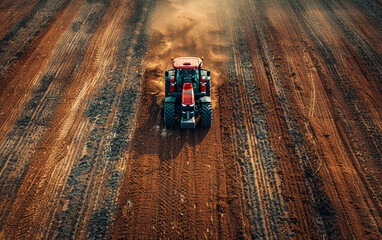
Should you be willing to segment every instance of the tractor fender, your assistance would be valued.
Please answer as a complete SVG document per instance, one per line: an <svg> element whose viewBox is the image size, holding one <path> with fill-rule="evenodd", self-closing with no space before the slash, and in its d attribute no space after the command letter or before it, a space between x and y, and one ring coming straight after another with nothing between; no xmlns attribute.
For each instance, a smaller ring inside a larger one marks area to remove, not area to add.
<svg viewBox="0 0 382 240"><path fill-rule="evenodd" d="M175 103L176 101L176 97L170 96L168 97L166 97L165 100L166 103Z"/></svg>
<svg viewBox="0 0 382 240"><path fill-rule="evenodd" d="M205 97L200 98L200 102L203 103L211 103L211 97L207 96L203 96Z"/></svg>

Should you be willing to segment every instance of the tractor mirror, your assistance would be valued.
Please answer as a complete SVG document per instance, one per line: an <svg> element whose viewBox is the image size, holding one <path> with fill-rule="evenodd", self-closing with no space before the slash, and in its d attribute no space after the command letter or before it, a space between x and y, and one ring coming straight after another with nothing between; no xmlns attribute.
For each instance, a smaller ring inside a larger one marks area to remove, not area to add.
<svg viewBox="0 0 382 240"><path fill-rule="evenodd" d="M165 77L168 77L169 75L168 71L165 72Z"/></svg>
<svg viewBox="0 0 382 240"><path fill-rule="evenodd" d="M210 76L210 71L207 71L207 76Z"/></svg>

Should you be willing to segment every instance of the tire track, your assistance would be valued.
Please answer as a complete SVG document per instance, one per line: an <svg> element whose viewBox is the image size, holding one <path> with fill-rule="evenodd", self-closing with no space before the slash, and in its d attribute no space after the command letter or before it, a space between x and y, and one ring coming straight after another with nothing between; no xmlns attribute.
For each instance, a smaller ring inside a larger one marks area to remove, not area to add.
<svg viewBox="0 0 382 240"><path fill-rule="evenodd" d="M281 105L291 139L296 152L299 156L300 166L306 177L310 170L310 166L317 157L312 152L307 149L304 137L299 127L298 121L294 116L293 109L289 102L286 92L285 87L279 74L274 61L274 57L269 46L263 27L264 25L262 18L261 12L265 6L260 3L257 8L252 4L249 3L250 8L254 18L252 25L257 31L260 44L261 52L267 65L268 75L272 80ZM314 200L314 205L315 217L320 230L324 232L324 234L330 237L336 236L338 230L334 224L335 220L335 213L327 197L319 186L322 181L318 176L313 176L313 178L306 178L306 186L309 194Z"/></svg>
<svg viewBox="0 0 382 240"><path fill-rule="evenodd" d="M29 1L26 5L24 1L4 0L3 0L1 4L0 5L0 23L2 23L2 29L0 29L0 38L2 39L8 31L12 29L12 28L19 20L23 18L31 12L38 3L38 0L33 0Z"/></svg>
<svg viewBox="0 0 382 240"><path fill-rule="evenodd" d="M382 30L382 12L381 8L382 6L380 1L376 0L367 0L363 1L357 0L352 0L348 1L351 2L353 6L357 7L356 8L361 10L373 24L376 28L377 27L381 34Z"/></svg>
<svg viewBox="0 0 382 240"><path fill-rule="evenodd" d="M279 74L274 61L274 56L271 51L264 31L264 18L263 13L265 4L259 2L256 6L248 1L247 5L250 10L250 16L254 17L249 19L249 26L253 26L254 30L257 34L259 41L261 54L264 58L264 62L266 65L267 74L272 81L280 102L292 142L300 160L300 166L305 174L309 172L314 161L316 161L317 157L313 152L309 151L306 144L309 143L304 138L297 120L293 115L293 111L286 93L282 78ZM338 231L333 224L329 224L330 221L335 221L333 209L327 197L323 192L323 189L319 187L322 180L317 176L313 176L313 179L306 179L306 185L310 196L315 199L314 208L316 215L317 225L321 227L324 222L324 227L320 229L326 233L324 234L336 235Z"/></svg>
<svg viewBox="0 0 382 240"><path fill-rule="evenodd" d="M237 35L243 37L237 41L243 54L240 54L242 61L247 62L243 66L252 73L250 77L246 76L245 79L252 79L248 85L252 86L253 94L249 93L250 99L250 106L254 106L252 112L254 119L256 135L260 135L260 141L257 146L263 153L266 148L273 156L275 165L274 165L278 191L281 196L281 201L285 219L288 225L284 226L284 232L276 236L281 237L317 238L316 231L317 231L312 214L312 205L306 200L309 196L306 188L304 179L305 175L301 170L299 158L293 146L284 114L274 85L274 81L269 71L269 60L264 57L263 41L260 40L262 23L259 19L255 19L256 15L247 11L253 5L241 3L239 11L244 23L238 25L243 26ZM260 2L255 5L259 12L264 8ZM264 139L264 133L266 137L266 143L270 145L265 148L262 142ZM282 9L284 8L270 6L270 9ZM264 154L263 158L266 158L268 154ZM263 15L260 19L264 19Z"/></svg>
<svg viewBox="0 0 382 240"><path fill-rule="evenodd" d="M235 231L243 217L240 211L240 196L237 189L228 185L227 181L232 181L228 177L226 171L232 171L232 158L224 158L220 132L220 118L214 118L212 127L209 131L205 129L163 129L162 114L161 108L157 103L161 95L152 89L152 84L163 82L163 78L159 78L165 68L164 59L170 57L170 53L160 48L161 44L165 44L169 41L175 54L179 54L184 51L186 55L195 55L199 52L210 53L211 49L202 43L190 46L187 50L178 46L186 43L181 41L181 37L172 37L181 35L188 36L185 41L200 41L191 38L198 35L197 28L207 28L198 17L200 12L194 13L191 9L198 8L200 2L195 2L188 10L185 16L175 14L174 18L185 18L186 23L171 27L168 33L166 28L153 33L152 46L147 58L147 68L143 77L142 97L137 117L137 127L134 132L128 156L126 171L121 189L121 193L111 236L116 239L155 238L217 238L221 236L228 238L234 238L240 233ZM158 6L158 9L174 9L175 13L182 13L183 7L190 3L172 5L172 1ZM214 114L220 115L218 101L214 100ZM202 39L209 39L214 32L207 32ZM211 56L212 66L216 63L216 59ZM219 70L212 67L211 72ZM210 59L208 54L205 59Z"/></svg>
<svg viewBox="0 0 382 240"><path fill-rule="evenodd" d="M350 19L348 15L345 11L340 11L344 8L339 5L342 4L335 1L331 3L325 2L320 2L323 8L327 9L329 17L331 22L335 22L345 39L347 44L351 46L351 52L363 74L366 81L361 82L361 87L366 86L365 92L372 92L375 97L381 96L382 83L377 80L382 78L382 58L381 53L370 44L369 40L364 38L359 30L352 24ZM376 107L381 108L380 103L382 99L378 99L378 101L374 101ZM350 69L349 66L345 68ZM371 135L375 135L375 133Z"/></svg>
<svg viewBox="0 0 382 240"><path fill-rule="evenodd" d="M365 103L360 96L360 91L356 88L352 75L342 74L348 70L342 68L343 63L336 57L338 55L325 38L312 30L312 24L305 17L301 21L308 34L315 44L327 68L319 72L322 79L332 79L333 82L322 82L330 101L333 105L333 115L336 123L336 127L346 148L354 167L362 181L363 187L368 193L365 199L367 206L367 211L373 212L371 219L360 212L361 219L367 218L367 221L372 221L373 225L363 223L366 232L370 233L370 229L377 228L380 226L380 196L379 184L381 177L377 169L380 169L380 162L376 159L380 158L379 144L380 134L380 122L379 117L373 116L373 112L368 111L370 105ZM303 11L304 5L292 5L297 12ZM309 52L315 63L319 62L314 53ZM379 235L378 231L372 230L375 234Z"/></svg>
<svg viewBox="0 0 382 240"><path fill-rule="evenodd" d="M0 76L2 76L6 70L10 67L10 65L17 57L21 55L26 46L32 41L45 26L59 9L65 6L68 2L68 0L50 1L45 0L41 0L34 8L29 15L25 17L20 21L4 36L0 42L1 49L0 54Z"/></svg>
<svg viewBox="0 0 382 240"><path fill-rule="evenodd" d="M101 14L103 10L102 4L89 4L80 12L76 20L84 23L80 31L69 30L65 33L56 47L49 62L42 75L32 95L14 128L7 136L2 143L0 147L0 155L3 160L1 164L0 177L2 195L7 197L2 199L1 220L3 222L11 206L16 192L20 185L21 181L24 177L29 164L30 159L36 146L46 130L51 119L54 110L58 105L61 99L61 93L65 88L73 75L81 63L82 58L81 55L85 50L92 36L90 29L98 24L94 17ZM68 61L68 59L79 59L76 61Z"/></svg>
<svg viewBox="0 0 382 240"><path fill-rule="evenodd" d="M120 180L124 169L124 151L129 145L131 132L134 125L132 121L135 113L135 105L139 95L139 83L136 72L140 69L140 63L145 54L145 41L146 36L145 29L151 2L138 1L133 8L135 12L127 22L126 29L120 42L115 61L114 66L110 65L111 72L107 76L106 84L100 88L99 94L90 101L85 112L86 118L90 118L89 128L92 129L89 137L83 149L83 154L81 158L75 160L60 205L67 204L63 212L57 213L54 221L59 224L53 235L54 238L104 238L109 230L108 226L111 221ZM119 15L124 13L123 7ZM135 56L131 56L131 52L135 52Z"/></svg>
<svg viewBox="0 0 382 240"><path fill-rule="evenodd" d="M304 93L311 90L306 90L308 86L302 81L296 81L295 90L298 93L293 93L287 88L288 102L300 102L300 107L302 113L307 121L304 126L299 127L305 137L307 145L307 149L311 149L317 153L317 159L313 159L312 163L316 162L318 168L313 165L308 165L308 169L311 169L314 176L319 172L323 180L323 189L325 189L332 204L339 217L336 222L337 228L343 236L351 237L355 238L356 234L364 232L375 233L375 226L379 225L378 218L372 217L367 219L373 222L372 226L367 226L362 222L365 215L356 209L353 203L356 202L365 207L364 211L368 212L368 216L377 216L375 210L374 206L370 206L370 201L369 197L354 197L365 195L368 188L363 182L364 175L354 163L354 153L348 150L346 137L337 129L336 123L332 120L334 115L332 106L329 100L333 101L333 98L329 98L323 86L328 76L323 76L320 68L320 64L312 62L310 54L315 55L311 47L313 45L308 38L299 36L289 42L297 46L296 42L301 41L302 45L306 45L303 56L298 57L296 53L298 49L291 52L291 48L288 44L289 38L284 36L282 40L277 35L285 35L285 31L293 32L293 25L286 23L285 26L280 26L277 33L270 28L271 33L267 33L275 40L270 42L274 54L278 55L275 59L276 65L284 78L288 80L288 76L292 75L293 81L303 76L305 71L294 73L293 71L299 70L305 61L308 66L319 66L315 71L315 77L318 83L316 87L317 96L310 95L313 97L318 97L316 113L312 115L308 112L304 113L307 108L301 100L307 99ZM327 28L325 34L326 39L336 50L335 38L338 34ZM281 16L278 20L274 20L275 25L279 25L283 21L289 17ZM320 26L310 27L311 32L321 33ZM341 57L342 52L335 55L345 64L346 57ZM313 24L315 18L312 16L305 17ZM341 98L341 94L334 95L338 102ZM275 11L267 15L271 18L275 17ZM304 31L299 27L298 32L305 36ZM277 5L268 9L281 9ZM322 16L320 23L325 23L325 18ZM283 11L288 9L288 5L284 4ZM293 100L299 93L301 98ZM330 141L332 147L328 147L328 141ZM320 7L308 5L316 9ZM333 153L333 146L337 148ZM304 16L300 13L297 13L298 16ZM316 117L323 118L317 121ZM298 111L294 114L299 115ZM332 141L332 138L338 138ZM353 83L351 86L357 85Z"/></svg>
<svg viewBox="0 0 382 240"><path fill-rule="evenodd" d="M24 213L16 215L24 216L21 221L26 228L35 229L37 230L24 238L33 238L33 234L39 233L39 237L52 238L52 232L57 228L57 224L53 221L56 214L60 213L63 206L59 203L63 201L69 204L63 197L64 187L73 164L76 159L80 159L83 155L85 143L90 134L88 128L90 124L87 118L82 119L74 116L82 115L85 109L87 101L96 85L101 85L112 66L117 50L115 46L121 34L125 20L130 15L125 13L131 3L128 1L124 2L114 1L109 6L107 12L88 49L84 58L84 63L79 70L78 74L73 78L73 82L70 88L66 90L65 101L54 115L57 120L53 120L53 126L47 134L48 138L40 144L40 148L49 149L48 156L44 156L44 152L37 150L34 156L37 161L33 162L31 167L33 170L33 165L39 165L35 168L43 168L44 171L39 170L38 172L29 171L29 178L37 178L33 184L27 183L24 184L29 191L20 190L22 193L29 192L28 201L22 200L18 211ZM85 232L91 214L86 214L85 220L76 228L77 232ZM25 230L12 218L11 222L19 227L20 231L25 234ZM89 203L87 209L91 211L95 204ZM41 159L46 159L46 163L43 167ZM100 182L94 181L96 185L102 185ZM36 193L30 185L38 189ZM98 188L98 197L101 188ZM76 236L80 238L86 238L83 236ZM46 211L50 213L46 215Z"/></svg>
<svg viewBox="0 0 382 240"><path fill-rule="evenodd" d="M243 36L245 26L244 22L248 21L244 11L245 7L240 3L237 9L233 10L234 14L227 19L233 19L234 23L228 23L228 25L241 27L233 27L231 35L233 36L232 42L237 44L229 55L233 56L233 62L229 63L230 84L233 88L232 101L236 107L233 114L236 121L234 128L235 141L233 146L236 151L236 157L241 166L245 190L246 201L248 205L247 213L251 220L250 223L252 228L250 233L252 238L276 238L279 236L287 237L290 232L290 224L287 217L288 215L281 192L280 183L280 178L276 171L276 156L270 144L268 128L264 114L264 105L258 93L252 71L253 71L251 57L248 53L248 44Z"/></svg>
<svg viewBox="0 0 382 240"><path fill-rule="evenodd" d="M11 129L28 100L30 100L30 95L44 72L53 52L54 48L64 33L69 27L82 2L78 2L76 11L72 11L74 3L70 2L68 5L55 15L53 22L46 27L18 59L13 63L11 67L1 79L0 103L1 107L0 120L1 124L0 141L3 141L5 136Z"/></svg>

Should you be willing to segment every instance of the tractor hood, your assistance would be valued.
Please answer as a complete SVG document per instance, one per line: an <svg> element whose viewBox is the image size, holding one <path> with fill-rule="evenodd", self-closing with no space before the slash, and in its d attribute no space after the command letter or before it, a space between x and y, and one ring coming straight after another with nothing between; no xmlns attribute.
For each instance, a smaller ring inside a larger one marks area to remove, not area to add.
<svg viewBox="0 0 382 240"><path fill-rule="evenodd" d="M190 83L184 83L183 87L182 96L182 104L187 105L193 105L195 100L194 99L194 92L193 85Z"/></svg>

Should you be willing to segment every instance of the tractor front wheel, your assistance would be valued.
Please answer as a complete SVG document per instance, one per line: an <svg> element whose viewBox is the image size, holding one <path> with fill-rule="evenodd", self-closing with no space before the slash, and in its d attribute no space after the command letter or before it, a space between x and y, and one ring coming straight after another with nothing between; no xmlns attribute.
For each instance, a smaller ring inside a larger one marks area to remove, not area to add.
<svg viewBox="0 0 382 240"><path fill-rule="evenodd" d="M201 113L201 123L202 127L209 128L211 127L212 123L212 107L211 103L204 103L202 104Z"/></svg>
<svg viewBox="0 0 382 240"><path fill-rule="evenodd" d="M164 103L164 123L166 128L171 128L175 126L175 116L176 118L175 104L173 103Z"/></svg>

